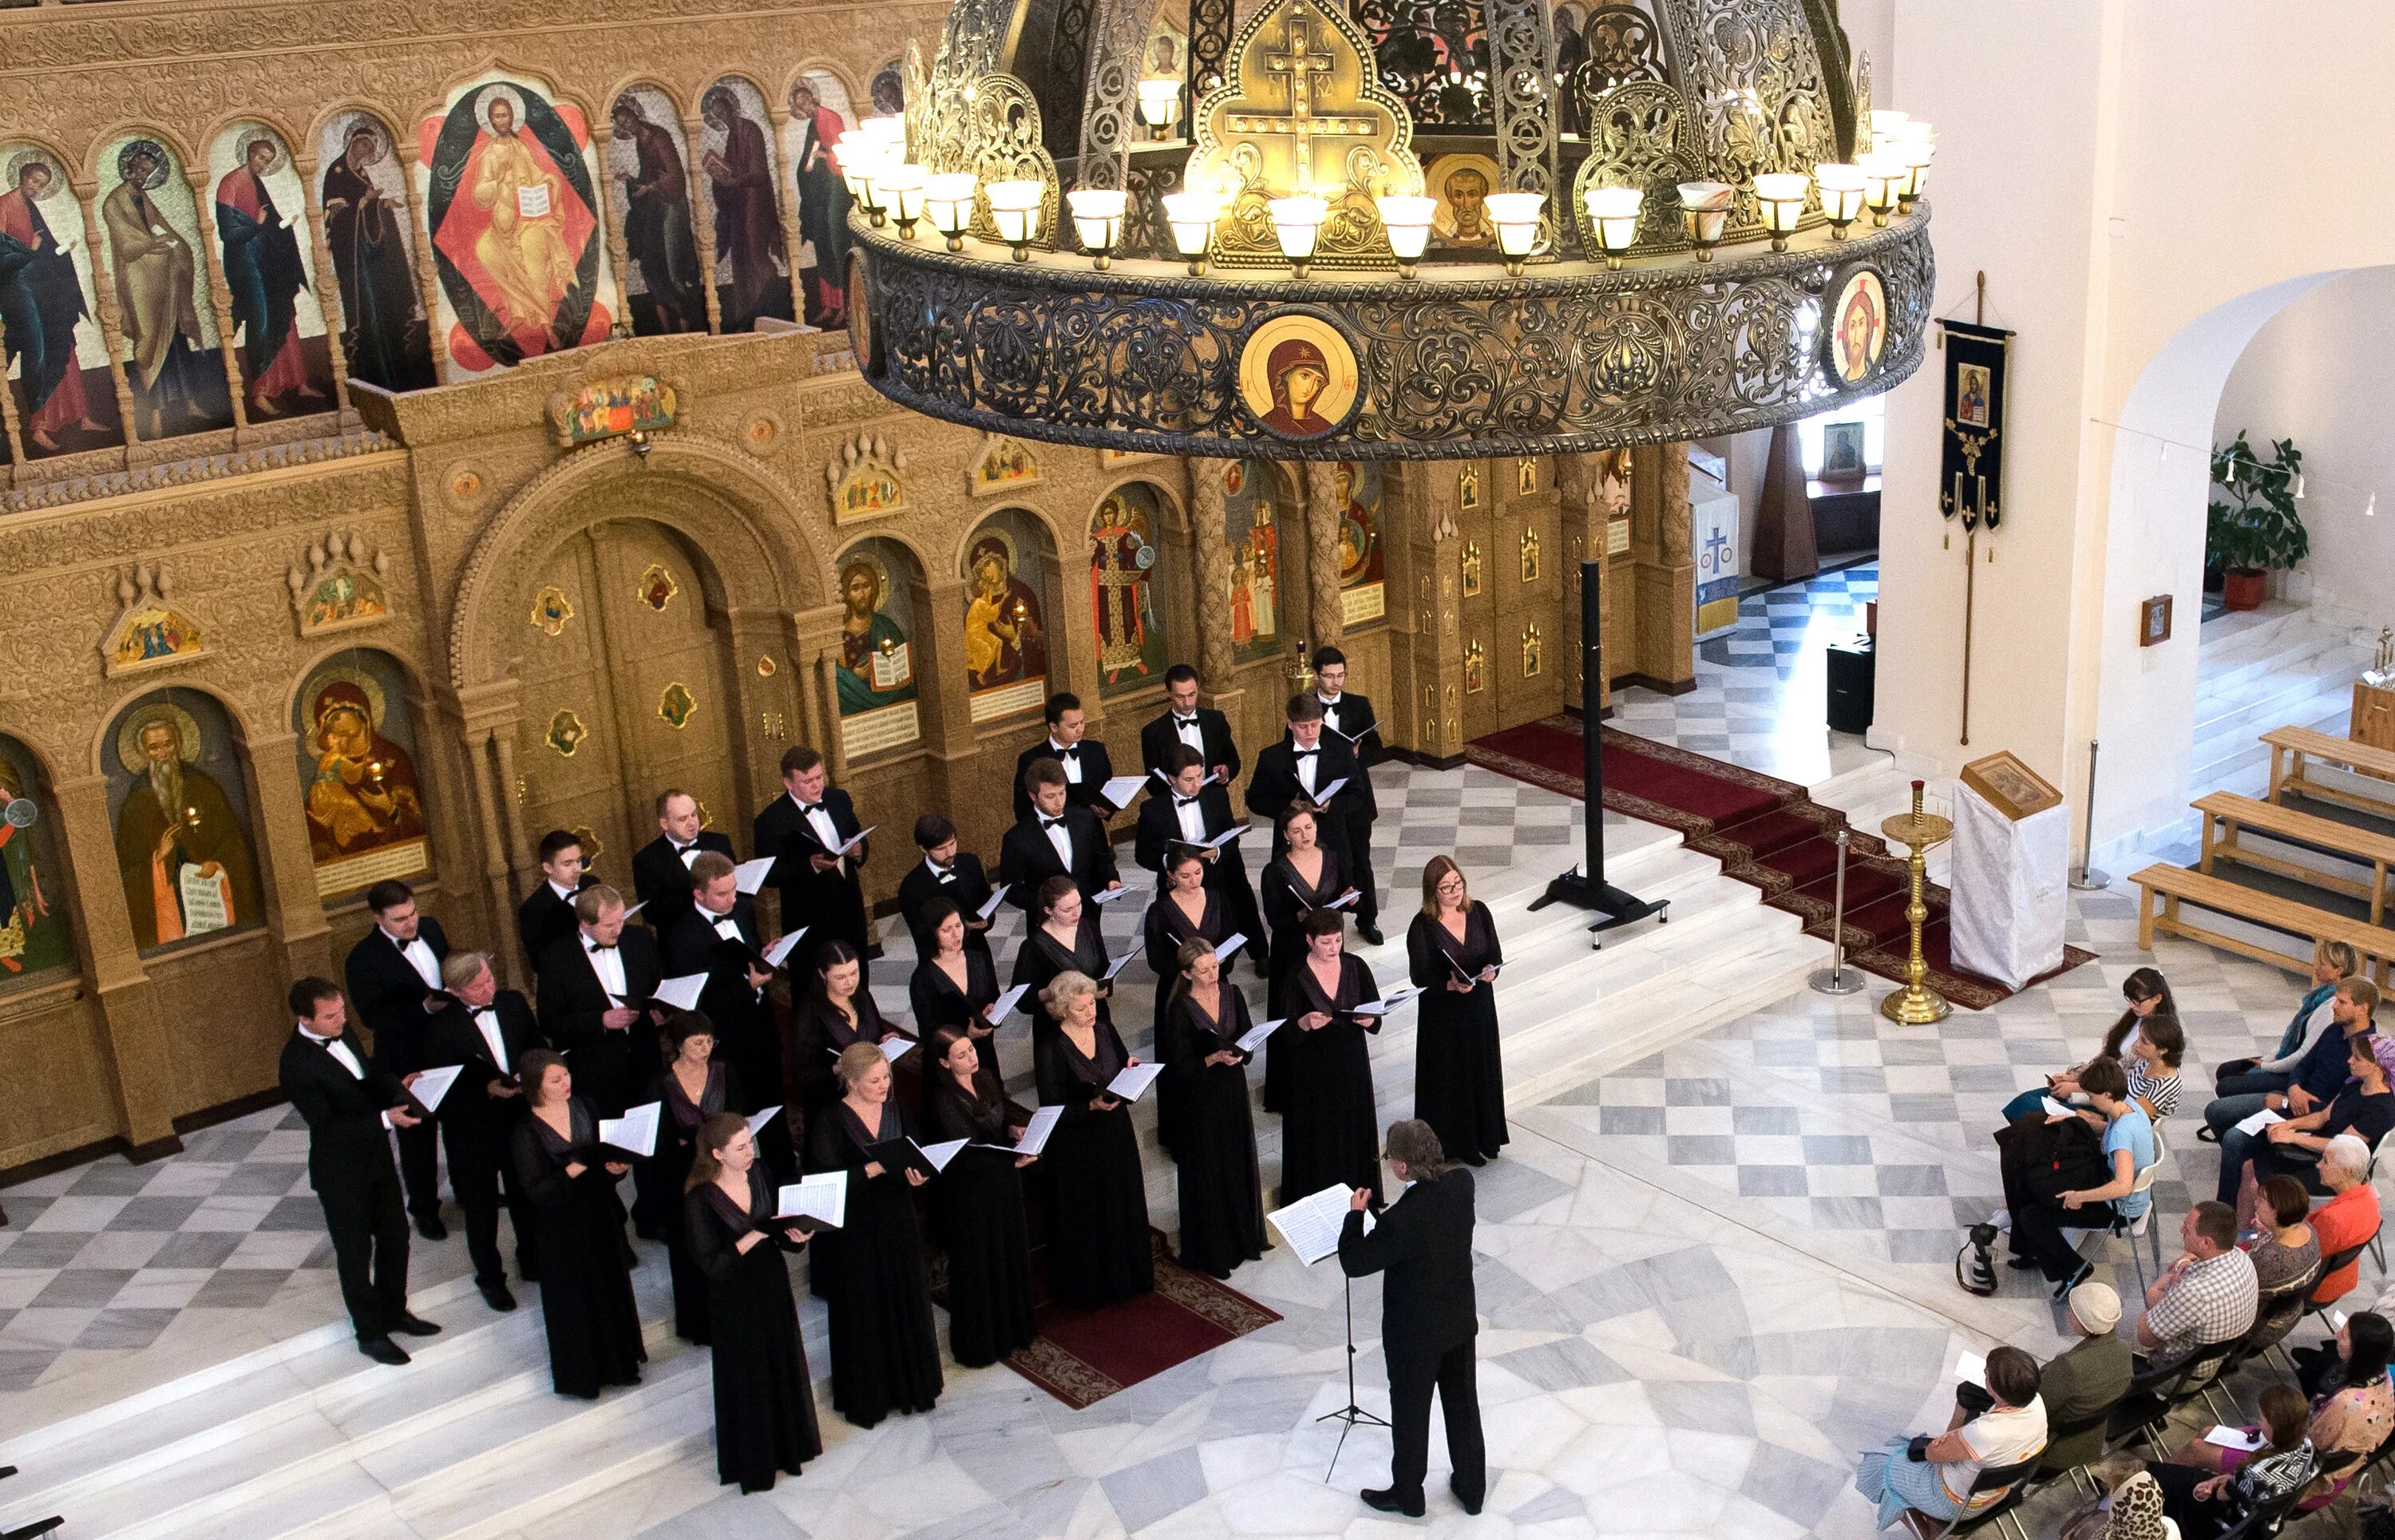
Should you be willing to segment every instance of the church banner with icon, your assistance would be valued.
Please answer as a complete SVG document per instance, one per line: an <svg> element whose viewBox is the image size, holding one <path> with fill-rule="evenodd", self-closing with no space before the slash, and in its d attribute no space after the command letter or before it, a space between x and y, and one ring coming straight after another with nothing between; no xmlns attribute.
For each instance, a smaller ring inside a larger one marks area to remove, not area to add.
<svg viewBox="0 0 2395 1540"><path fill-rule="evenodd" d="M2002 515L2002 441L2006 368L2011 330L1940 319L1945 376L1939 498L1940 511L1949 518L1960 515L1966 530L1997 526Z"/></svg>
<svg viewBox="0 0 2395 1540"><path fill-rule="evenodd" d="M338 654L311 671L294 702L299 772L318 893L325 896L356 891L382 879L409 877L430 870L427 828L404 678L387 655L362 650Z"/></svg>

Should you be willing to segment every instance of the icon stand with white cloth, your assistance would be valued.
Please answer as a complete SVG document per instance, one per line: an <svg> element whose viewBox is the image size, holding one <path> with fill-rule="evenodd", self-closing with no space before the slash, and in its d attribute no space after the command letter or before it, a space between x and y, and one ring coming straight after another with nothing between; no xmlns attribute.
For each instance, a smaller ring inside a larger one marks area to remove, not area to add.
<svg viewBox="0 0 2395 1540"><path fill-rule="evenodd" d="M1967 784L1956 784L1949 917L1951 954L1956 969L1989 977L2016 991L2064 961L2070 836L2068 804L2058 804L2014 820Z"/></svg>

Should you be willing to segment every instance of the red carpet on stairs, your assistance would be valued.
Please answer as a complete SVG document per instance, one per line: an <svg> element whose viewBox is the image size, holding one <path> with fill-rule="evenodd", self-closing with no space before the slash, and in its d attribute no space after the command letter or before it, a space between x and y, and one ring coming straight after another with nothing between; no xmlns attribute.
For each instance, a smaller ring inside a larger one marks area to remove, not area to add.
<svg viewBox="0 0 2395 1540"><path fill-rule="evenodd" d="M1725 874L1762 889L1767 905L1800 916L1808 933L1829 939L1834 919L1835 830L1846 824L1845 814L1812 803L1804 787L1608 727L1603 730L1606 808L1679 830L1688 847L1721 860ZM1909 951L1906 861L1876 836L1856 829L1851 834L1847 865L1845 929L1849 962L1900 983ZM1581 725L1568 714L1511 728L1467 744L1466 757L1484 767L1573 798L1584 797ZM1925 883L1924 954L1930 985L1959 1007L1987 1009L2013 992L1992 979L1954 970L1951 961L1945 888ZM2066 947L2064 962L2045 978L2092 960L2095 953Z"/></svg>

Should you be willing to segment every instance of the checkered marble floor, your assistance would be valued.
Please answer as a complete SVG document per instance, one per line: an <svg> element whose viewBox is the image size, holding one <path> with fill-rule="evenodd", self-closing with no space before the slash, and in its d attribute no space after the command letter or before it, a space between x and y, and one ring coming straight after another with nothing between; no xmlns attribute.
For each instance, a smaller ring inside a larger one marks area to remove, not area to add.
<svg viewBox="0 0 2395 1540"><path fill-rule="evenodd" d="M1635 686L1614 692L1614 726L1808 786L1875 759L1859 736L1830 732L1826 724L1826 651L1830 645L1863 632L1865 603L1878 596L1878 566L1872 562L1740 599L1736 629L1698 644L1696 690L1675 697Z"/></svg>

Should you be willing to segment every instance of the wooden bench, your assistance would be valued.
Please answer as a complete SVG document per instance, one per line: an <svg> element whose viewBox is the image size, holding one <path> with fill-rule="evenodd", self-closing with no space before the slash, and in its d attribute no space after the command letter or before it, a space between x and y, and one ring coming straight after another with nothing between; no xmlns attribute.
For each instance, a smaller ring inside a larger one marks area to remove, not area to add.
<svg viewBox="0 0 2395 1540"><path fill-rule="evenodd" d="M2375 981L2384 989L2388 983L2388 960L2395 955L2395 930L2343 916L2185 868L2156 863L2129 878L2139 888L2139 946L2150 951L2157 931L2192 939L2296 972L2305 972L2309 963L2263 946L2199 926L2182 915L2181 901L2311 939L2316 946L2330 939L2350 943L2370 967Z"/></svg>
<svg viewBox="0 0 2395 1540"><path fill-rule="evenodd" d="M2212 874L2216 861L2233 862L2287 876L2368 902L2370 924L2385 925L2390 863L2395 863L2395 838L2281 805L2229 792L2213 792L2191 804L2203 816L2199 872ZM2240 841L2241 832L2247 830L2319 847L2373 869L2367 883L2246 847Z"/></svg>
<svg viewBox="0 0 2395 1540"><path fill-rule="evenodd" d="M2395 780L2395 752L2304 727L2283 726L2259 736L2261 741L2271 748L2272 760L2268 801L2282 804L2290 794L2333 802L2388 817L2395 817L2395 801L2315 781L2307 775L2307 760Z"/></svg>

